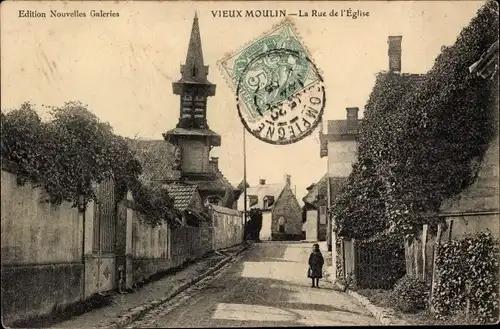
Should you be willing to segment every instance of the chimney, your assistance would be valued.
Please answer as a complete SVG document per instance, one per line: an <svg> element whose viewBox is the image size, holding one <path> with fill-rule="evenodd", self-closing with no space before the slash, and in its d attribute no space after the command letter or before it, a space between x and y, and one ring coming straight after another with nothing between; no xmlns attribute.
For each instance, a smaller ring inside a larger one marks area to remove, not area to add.
<svg viewBox="0 0 500 329"><path fill-rule="evenodd" d="M401 57L402 51L401 46L402 40L402 36L389 36L388 39L388 47L389 67L389 71L392 72L397 73L401 73Z"/></svg>
<svg viewBox="0 0 500 329"><path fill-rule="evenodd" d="M347 128L349 132L353 131L357 131L358 120L358 116L359 108L357 107L348 107L346 108L347 116Z"/></svg>
<svg viewBox="0 0 500 329"><path fill-rule="evenodd" d="M358 120L358 116L359 108L357 107L348 107L346 108L347 116L347 120L350 121L356 121Z"/></svg>
<svg viewBox="0 0 500 329"><path fill-rule="evenodd" d="M285 175L286 184L287 186L291 186L291 176L287 174L288 175Z"/></svg>
<svg viewBox="0 0 500 329"><path fill-rule="evenodd" d="M213 172L217 172L219 168L218 167L218 157L211 157L209 163L210 163L210 167Z"/></svg>
<svg viewBox="0 0 500 329"><path fill-rule="evenodd" d="M266 180L264 179L259 179L259 184L261 185L265 185L266 184Z"/></svg>

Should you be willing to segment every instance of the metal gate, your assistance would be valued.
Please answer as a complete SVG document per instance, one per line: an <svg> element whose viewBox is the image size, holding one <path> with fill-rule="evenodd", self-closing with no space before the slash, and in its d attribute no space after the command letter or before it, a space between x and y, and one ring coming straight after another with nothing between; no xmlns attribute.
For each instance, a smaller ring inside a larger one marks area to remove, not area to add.
<svg viewBox="0 0 500 329"><path fill-rule="evenodd" d="M358 241L354 244L355 254L355 275L358 288L381 289L391 289L397 280L405 274L405 262L403 246L397 246L393 243L389 249L383 241L363 242Z"/></svg>
<svg viewBox="0 0 500 329"><path fill-rule="evenodd" d="M117 219L114 181L110 179L99 184L94 207L93 222L92 256L88 259L86 264L87 268L86 271L88 274L85 280L91 280L85 284L88 288L86 295L98 292L106 291L115 289L116 282L115 278L116 248L116 223Z"/></svg>

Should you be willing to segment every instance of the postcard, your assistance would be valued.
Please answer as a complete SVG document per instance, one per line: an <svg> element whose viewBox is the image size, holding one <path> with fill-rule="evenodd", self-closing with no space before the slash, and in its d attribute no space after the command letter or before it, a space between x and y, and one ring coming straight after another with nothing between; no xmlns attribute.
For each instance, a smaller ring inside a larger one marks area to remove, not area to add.
<svg viewBox="0 0 500 329"><path fill-rule="evenodd" d="M102 327L111 328L184 327L400 325L498 323L498 238L500 233L498 151L498 4L494 1L235 1L6 1L1 4L1 66L2 154L1 207L2 323L8 327Z"/></svg>

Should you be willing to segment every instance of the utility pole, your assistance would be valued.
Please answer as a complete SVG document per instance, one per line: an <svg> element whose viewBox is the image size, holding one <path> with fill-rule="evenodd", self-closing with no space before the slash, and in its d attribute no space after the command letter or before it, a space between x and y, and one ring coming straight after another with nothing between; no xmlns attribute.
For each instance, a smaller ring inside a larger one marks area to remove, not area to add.
<svg viewBox="0 0 500 329"><path fill-rule="evenodd" d="M244 126L243 128L243 154L244 166L243 170L244 190L244 225L243 232L244 236L243 239L245 242L247 238L247 231L246 233L247 227L247 187L246 166L246 130Z"/></svg>

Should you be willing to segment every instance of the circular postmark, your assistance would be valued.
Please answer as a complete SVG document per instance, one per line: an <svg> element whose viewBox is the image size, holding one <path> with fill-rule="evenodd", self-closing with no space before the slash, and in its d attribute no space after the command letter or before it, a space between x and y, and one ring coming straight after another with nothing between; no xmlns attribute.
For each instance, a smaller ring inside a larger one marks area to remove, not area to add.
<svg viewBox="0 0 500 329"><path fill-rule="evenodd" d="M302 52L296 49L278 48L263 52L252 59L241 72L237 85L236 95L238 112L243 124L247 130L258 139L271 144L282 145L294 143L301 140L311 134L321 120L326 100L323 80L313 62Z"/></svg>

